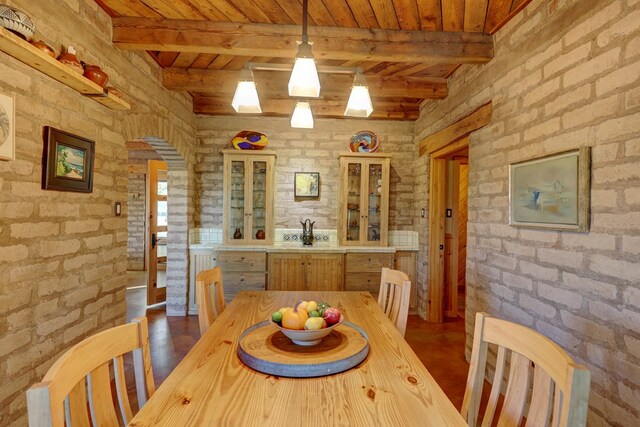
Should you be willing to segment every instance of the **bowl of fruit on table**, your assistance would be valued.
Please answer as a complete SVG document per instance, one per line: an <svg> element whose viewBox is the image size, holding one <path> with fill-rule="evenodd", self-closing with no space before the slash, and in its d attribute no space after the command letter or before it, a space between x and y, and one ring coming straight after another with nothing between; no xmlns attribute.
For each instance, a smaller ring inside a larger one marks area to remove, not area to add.
<svg viewBox="0 0 640 427"><path fill-rule="evenodd" d="M293 307L284 307L273 313L271 317L271 323L281 331L297 345L306 346L311 346L319 343L337 326L343 322L344 318L340 311L336 307L331 307L328 303L322 302L318 303L314 301L300 301Z"/></svg>

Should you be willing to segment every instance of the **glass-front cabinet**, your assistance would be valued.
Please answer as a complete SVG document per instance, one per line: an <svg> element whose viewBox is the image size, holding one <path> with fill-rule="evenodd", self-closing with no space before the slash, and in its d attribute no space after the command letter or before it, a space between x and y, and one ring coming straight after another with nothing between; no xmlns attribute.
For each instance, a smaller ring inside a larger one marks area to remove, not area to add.
<svg viewBox="0 0 640 427"><path fill-rule="evenodd" d="M370 154L349 153L340 155L340 192L338 206L340 245L378 246L386 246L388 242L389 179L390 171L390 155L374 153Z"/></svg>
<svg viewBox="0 0 640 427"><path fill-rule="evenodd" d="M240 150L230 149L223 150L224 160L224 205L223 228L224 243L229 244L272 244L274 236L274 220L273 216L275 151L267 150Z"/></svg>

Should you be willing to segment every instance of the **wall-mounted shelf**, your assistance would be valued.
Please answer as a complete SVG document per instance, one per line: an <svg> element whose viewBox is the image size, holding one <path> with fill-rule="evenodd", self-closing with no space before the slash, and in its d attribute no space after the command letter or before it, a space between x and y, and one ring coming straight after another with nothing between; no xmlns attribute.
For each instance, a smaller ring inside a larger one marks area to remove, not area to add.
<svg viewBox="0 0 640 427"><path fill-rule="evenodd" d="M106 106L112 109L121 110L126 110L130 109L130 105L125 101L112 94L106 92L100 86L76 72L20 38L4 28L0 27L0 49L6 53L48 76L64 84Z"/></svg>

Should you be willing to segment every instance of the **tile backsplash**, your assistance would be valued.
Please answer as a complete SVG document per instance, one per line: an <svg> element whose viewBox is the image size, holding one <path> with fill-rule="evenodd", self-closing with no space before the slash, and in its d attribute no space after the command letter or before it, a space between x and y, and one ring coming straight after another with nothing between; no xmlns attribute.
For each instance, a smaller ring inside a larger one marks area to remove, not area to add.
<svg viewBox="0 0 640 427"><path fill-rule="evenodd" d="M190 244L223 244L223 236L222 229L216 228L194 228L189 231L189 240ZM414 231L397 230L393 230L389 232L389 246L404 247L408 246L417 248L418 244L418 233ZM275 228L274 245L283 245L300 246L302 239L302 234L301 229ZM323 229L314 230L314 245L319 246L338 246L337 230Z"/></svg>

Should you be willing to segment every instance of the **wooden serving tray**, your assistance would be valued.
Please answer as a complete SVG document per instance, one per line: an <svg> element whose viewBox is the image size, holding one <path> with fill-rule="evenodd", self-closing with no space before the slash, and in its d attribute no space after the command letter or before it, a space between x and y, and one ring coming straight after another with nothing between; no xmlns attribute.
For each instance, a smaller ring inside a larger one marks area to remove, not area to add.
<svg viewBox="0 0 640 427"><path fill-rule="evenodd" d="M263 373L285 377L304 378L330 375L345 371L356 366L366 358L369 352L368 336L364 330L351 322L345 321L322 340L322 342L314 346L300 346L295 344L280 331L272 326L269 321L265 320L254 325L245 330L239 337L237 353L241 361L251 368Z"/></svg>

